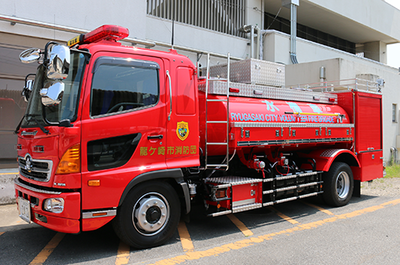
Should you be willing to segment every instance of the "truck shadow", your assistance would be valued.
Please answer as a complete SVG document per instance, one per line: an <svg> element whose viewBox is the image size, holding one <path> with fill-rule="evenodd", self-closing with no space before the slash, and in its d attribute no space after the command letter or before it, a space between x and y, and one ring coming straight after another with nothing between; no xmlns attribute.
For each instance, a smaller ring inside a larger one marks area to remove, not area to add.
<svg viewBox="0 0 400 265"><path fill-rule="evenodd" d="M321 211L322 208L335 214L340 214L362 209L374 205L380 204L375 201L380 196L363 195L359 197L353 197L348 205L339 208L327 206L320 198L312 198L280 204L273 206L235 214L236 218L240 220L253 234L252 236L258 236L276 232L295 227L299 224L289 222L276 213L282 213L291 219L297 221L301 224L323 220L331 216ZM85 232L78 234L66 234L45 262L51 264L68 264L80 262L91 262L95 261L109 263L115 263L120 242L113 230L110 223L102 228L95 231ZM12 226L0 227L0 231L5 232L1 235L0 248L0 260L7 260L11 259L18 264L26 264L32 261L57 233L53 231L34 224L21 224ZM241 240L246 238L237 226L230 220L228 216L208 217L203 212L195 208L189 216L184 216L180 219L185 223L195 250L206 249ZM147 262L185 253L182 248L178 231L173 236L165 245L143 250L130 248L130 257L137 262Z"/></svg>

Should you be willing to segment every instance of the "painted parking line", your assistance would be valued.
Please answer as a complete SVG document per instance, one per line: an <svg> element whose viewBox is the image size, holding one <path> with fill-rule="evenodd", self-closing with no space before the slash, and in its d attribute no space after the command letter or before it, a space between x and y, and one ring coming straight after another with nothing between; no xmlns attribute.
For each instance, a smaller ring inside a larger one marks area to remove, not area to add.
<svg viewBox="0 0 400 265"><path fill-rule="evenodd" d="M122 241L121 240L119 246L117 256L115 263L115 265L120 265L127 264L129 263L130 255L130 246L125 243Z"/></svg>
<svg viewBox="0 0 400 265"><path fill-rule="evenodd" d="M0 173L0 175L17 175L20 173L16 172L12 172L14 173Z"/></svg>
<svg viewBox="0 0 400 265"><path fill-rule="evenodd" d="M300 224L295 227L277 232L263 235L256 237L252 237L242 240L208 249L209 250L191 252L178 256L167 259L161 260L155 263L156 265L166 264L170 265L177 264L190 260L197 260L206 257L214 256L231 251L231 250L235 250L261 243L265 241L271 240L275 237L281 235L292 235L299 231L310 229L314 229L330 223L345 219L351 218L376 211L384 208L400 204L400 199L396 199L376 206L368 207L363 209L348 213L334 216L321 220L305 224Z"/></svg>
<svg viewBox="0 0 400 265"><path fill-rule="evenodd" d="M185 252L190 252L194 251L194 247L185 223L184 221L180 221L179 225L178 226L178 232L179 234L182 247Z"/></svg>
<svg viewBox="0 0 400 265"><path fill-rule="evenodd" d="M30 264L30 265L34 265L43 264L47 259L53 251L58 245L64 237L66 235L63 233L57 233L44 248L34 259Z"/></svg>
<svg viewBox="0 0 400 265"><path fill-rule="evenodd" d="M0 232L0 236L5 233L6 232Z"/></svg>
<svg viewBox="0 0 400 265"><path fill-rule="evenodd" d="M299 222L282 213L275 209L276 208L270 207L277 215L286 221L290 222L290 223L295 225L298 224L299 224Z"/></svg>
<svg viewBox="0 0 400 265"><path fill-rule="evenodd" d="M303 203L320 211L328 215L333 215L331 216L336 215L334 214L328 210L325 209L316 205L309 203L305 202L301 202Z"/></svg>
<svg viewBox="0 0 400 265"><path fill-rule="evenodd" d="M251 236L253 235L253 231L252 233L235 215L231 214L230 214L226 216L235 224L246 237Z"/></svg>

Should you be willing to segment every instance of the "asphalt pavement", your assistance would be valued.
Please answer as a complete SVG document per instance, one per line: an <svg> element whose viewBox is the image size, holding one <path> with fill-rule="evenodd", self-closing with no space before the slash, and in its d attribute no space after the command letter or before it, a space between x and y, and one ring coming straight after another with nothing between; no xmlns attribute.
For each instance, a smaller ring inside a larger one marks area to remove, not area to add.
<svg viewBox="0 0 400 265"><path fill-rule="evenodd" d="M0 206L0 264L93 264L166 264L318 264L400 264L400 229L398 225L400 217L400 195L392 196L380 196L364 195L360 198L353 198L347 206L336 208L328 207L316 199L297 201L237 214L212 218L203 216L198 212L193 212L189 218L184 218L172 239L162 246L144 250L139 250L128 247L118 239L109 225L96 231L82 233L75 235L58 233L34 224L28 224L19 218L16 204Z"/></svg>

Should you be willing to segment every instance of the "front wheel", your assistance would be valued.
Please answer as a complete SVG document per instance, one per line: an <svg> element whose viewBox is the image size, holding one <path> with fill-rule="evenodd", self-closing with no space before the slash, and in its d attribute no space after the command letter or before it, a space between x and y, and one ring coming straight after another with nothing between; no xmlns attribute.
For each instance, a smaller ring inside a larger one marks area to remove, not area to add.
<svg viewBox="0 0 400 265"><path fill-rule="evenodd" d="M348 164L341 162L334 162L331 166L328 172L324 173L323 177L324 183L323 189L324 191L323 195L324 201L328 204L332 206L343 206L348 203L352 196L354 185L353 175L351 170Z"/></svg>
<svg viewBox="0 0 400 265"><path fill-rule="evenodd" d="M119 209L116 217L113 222L114 229L119 238L128 244L136 248L147 248L163 244L173 235L178 225L180 217L180 203L177 195L175 191L168 183L160 182L149 182L141 184L134 188L129 192L122 205Z"/></svg>

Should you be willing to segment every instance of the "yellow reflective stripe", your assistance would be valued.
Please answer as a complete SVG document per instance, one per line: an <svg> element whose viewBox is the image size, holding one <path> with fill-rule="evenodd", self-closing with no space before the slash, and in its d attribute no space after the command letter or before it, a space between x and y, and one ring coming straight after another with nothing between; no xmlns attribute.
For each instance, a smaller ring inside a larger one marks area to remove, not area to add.
<svg viewBox="0 0 400 265"><path fill-rule="evenodd" d="M246 237L248 236L252 236L253 234L235 215L231 214L230 214L226 216L235 224Z"/></svg>
<svg viewBox="0 0 400 265"><path fill-rule="evenodd" d="M181 221L180 222L178 227L178 231L183 250L186 252L190 252L194 250L194 247L190 237L190 235L185 224L185 222Z"/></svg>
<svg viewBox="0 0 400 265"><path fill-rule="evenodd" d="M299 222L282 213L278 211L272 207L269 207L273 209L273 212L274 210L276 214L283 219L291 223L292 224L299 224Z"/></svg>
<svg viewBox="0 0 400 265"><path fill-rule="evenodd" d="M303 231L303 230L316 228L326 224L338 221L338 220L350 218L375 211L381 209L385 208L387 206L392 206L400 204L400 199L390 201L379 205L370 207L360 210L345 214L339 215L329 218L318 221L313 222L306 224L301 224L295 227L278 232L249 238L231 243L220 246L215 247L211 249L202 251L189 252L183 255L181 255L167 259L161 260L155 263L159 265L163 264L167 264L172 265L182 263L189 260L197 260L206 257L214 256L231 251L232 250L237 250L249 246L264 242L264 241L273 239L275 237L281 235L289 235L293 234L298 231Z"/></svg>
<svg viewBox="0 0 400 265"><path fill-rule="evenodd" d="M34 259L30 264L30 265L34 265L43 264L47 259L53 251L58 245L64 237L66 235L63 233L57 233L44 248Z"/></svg>
<svg viewBox="0 0 400 265"><path fill-rule="evenodd" d="M316 205L305 202L302 202L305 204L318 210L326 214L330 215L334 215L333 213L328 210L325 209Z"/></svg>
<svg viewBox="0 0 400 265"><path fill-rule="evenodd" d="M122 241L120 241L117 257L115 263L117 265L127 264L129 263L130 255L130 246L125 243Z"/></svg>

